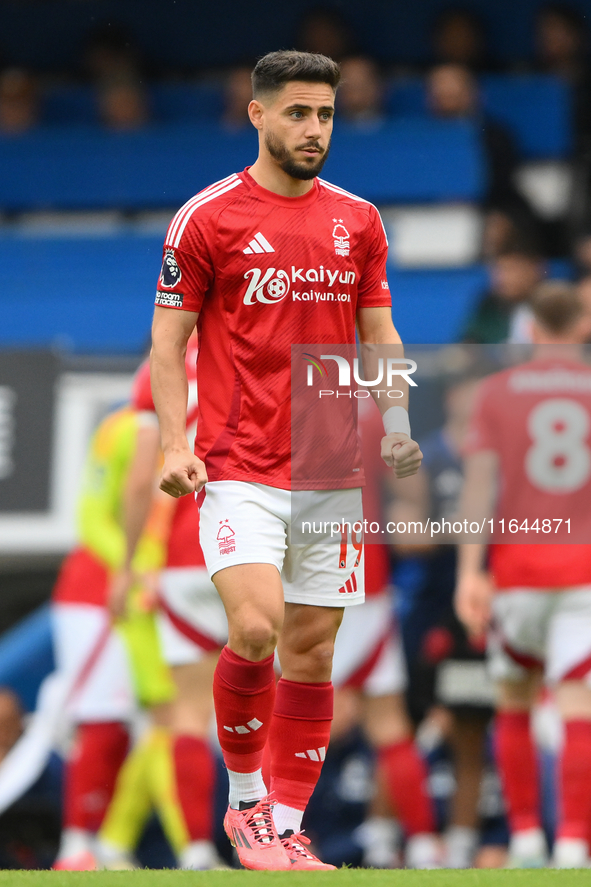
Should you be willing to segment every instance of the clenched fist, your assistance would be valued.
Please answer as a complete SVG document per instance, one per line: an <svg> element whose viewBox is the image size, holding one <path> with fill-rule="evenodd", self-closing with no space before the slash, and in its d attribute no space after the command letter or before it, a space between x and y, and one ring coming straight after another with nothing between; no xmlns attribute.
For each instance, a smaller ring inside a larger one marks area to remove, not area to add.
<svg viewBox="0 0 591 887"><path fill-rule="evenodd" d="M393 469L395 477L399 479L416 474L421 464L423 456L418 444L402 432L392 432L384 437L381 442L381 456L388 466Z"/></svg>
<svg viewBox="0 0 591 887"><path fill-rule="evenodd" d="M170 451L166 454L161 476L160 489L175 498L201 491L208 479L204 463L193 454L188 447L186 449Z"/></svg>

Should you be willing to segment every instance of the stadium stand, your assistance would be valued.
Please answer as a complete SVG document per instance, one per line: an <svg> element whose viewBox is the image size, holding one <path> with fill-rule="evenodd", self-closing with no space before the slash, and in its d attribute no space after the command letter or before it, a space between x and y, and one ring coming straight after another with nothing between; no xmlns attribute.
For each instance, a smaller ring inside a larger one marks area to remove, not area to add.
<svg viewBox="0 0 591 887"><path fill-rule="evenodd" d="M27 223L0 226L1 288L0 297L0 346L59 346L79 352L139 352L145 344L149 325L149 293L158 270L164 216L211 182L245 166L253 156L257 137L250 129L230 131L219 122L223 111L223 83L211 78L201 81L154 82L148 89L153 124L132 132L111 133L100 129L96 93L90 85L54 83L42 93L41 126L21 136L0 138L0 212L26 215ZM397 319L406 340L452 341L461 327L461 320L484 285L486 273L477 263L480 223L478 204L487 189L477 124L433 119L428 113L423 80L414 76L391 81L386 94L387 119L365 128L338 123L325 177L393 212L388 229L392 236L391 271ZM573 150L571 94L567 84L552 76L489 74L480 78L484 110L512 130L523 158L520 180L538 192L565 190L565 164ZM103 212L89 229L85 223L78 232L53 231L49 237L30 225L31 213L56 212ZM160 226L150 230L121 222L121 212L134 214L161 210ZM12 307L15 296L34 309L16 317ZM419 21L410 28L417 37Z"/></svg>
<svg viewBox="0 0 591 887"><path fill-rule="evenodd" d="M151 127L137 132L115 134L84 126L40 130L0 141L0 164L6 176L0 191L0 204L5 210L110 208L147 209L178 206L202 188L237 169L242 169L254 155L256 143L254 130L230 134L212 122ZM432 200L476 200L481 194L484 179L475 128L462 122L409 120L392 122L370 134L340 125L326 176L374 202L420 202ZM359 162L363 146L364 162Z"/></svg>
<svg viewBox="0 0 591 887"><path fill-rule="evenodd" d="M34 347L50 346L78 352L139 353L147 346L152 310L149 295L155 287L160 264L162 237L116 236L115 237L50 239L44 238L10 237L0 238L1 271L0 276L0 342L3 346ZM14 312L15 302L27 307L25 311ZM13 274L16 267L21 269L18 274Z"/></svg>
<svg viewBox="0 0 591 887"><path fill-rule="evenodd" d="M151 306L146 294L154 289L160 264L161 236L118 236L93 239L0 239L0 338L1 344L21 347L60 346L76 352L140 352L147 344L151 317ZM428 343L454 340L460 331L463 319L486 282L486 271L480 266L459 269L437 270L401 270L391 267L390 277L394 301L393 311L405 341ZM4 270L15 265L23 269L17 291L19 303L27 305L26 324L14 311L15 290Z"/></svg>
<svg viewBox="0 0 591 887"><path fill-rule="evenodd" d="M280 16L273 0L252 0L248 2L200 4L181 3L169 4L154 0L94 0L91 13L99 20L122 22L131 27L144 54L153 60L158 69L192 71L196 68L235 63L264 53L271 46L292 45L307 4L296 2L282 8ZM361 4L355 0L341 0L337 7L353 29L362 50L369 51L380 61L415 65L429 62L431 29L440 10L448 6L466 6L481 15L488 33L490 54L498 62L506 64L532 56L532 25L536 9L543 5L544 0L523 0L519 3L472 0L463 4L443 3L439 0L424 0L416 4L390 3ZM67 0L56 0L49 6L40 3L35 6L36 15L32 24L28 4L5 3L0 6L0 33L11 35L10 54L19 64L38 66L53 72L78 63L80 46L89 30L89 8L84 4L73 4ZM584 9L587 5L584 0L576 5ZM212 39L212 35L223 35L223 39Z"/></svg>
<svg viewBox="0 0 591 887"><path fill-rule="evenodd" d="M555 77L544 75L489 75L480 79L484 106L491 117L506 124L515 134L519 148L527 159L565 158L572 151L571 114L571 98L568 85ZM193 83L163 83L151 85L150 104L154 120L160 123L171 124L212 121L220 118L223 110L223 89L217 82ZM98 123L95 95L90 87L79 85L52 86L43 96L42 120L47 126ZM386 109L394 118L424 117L426 113L424 84L421 78L394 79L387 88Z"/></svg>
<svg viewBox="0 0 591 887"><path fill-rule="evenodd" d="M146 297L157 275L165 215L206 185L246 165L254 154L256 135L248 129L231 132L218 123L223 107L223 89L217 80L198 83L159 83L149 89L154 123L135 132L110 133L99 128L93 89L81 85L53 86L43 95L42 126L21 136L0 138L0 165L5 173L0 187L0 212L24 214L25 222L0 227L0 346L56 346L77 352L138 353L144 347L149 329L150 300ZM485 271L478 264L478 203L486 187L477 127L467 122L429 119L422 80L412 78L394 81L387 94L388 120L365 128L338 123L325 177L383 207L395 207L396 223L390 224L392 290L397 294L395 310L404 338L415 341L452 341L461 327L461 320L484 285ZM567 85L550 76L487 75L481 81L486 111L512 128L535 183L569 157L572 147L570 96ZM84 213L99 213L92 224L83 223L79 231L41 230L30 219L46 211L65 212ZM146 235L141 225L123 224L121 211L134 214L161 210L160 224ZM32 309L17 316L12 307L15 296ZM437 245L438 232L449 232ZM453 216L456 228L446 224Z"/></svg>
<svg viewBox="0 0 591 887"><path fill-rule="evenodd" d="M141 353L147 345L152 311L149 295L155 286L160 265L162 233L148 235L117 233L98 237L0 237L0 345L4 347L56 347L79 353ZM389 274L393 295L393 312L404 341L418 343L452 342L460 334L463 320L486 284L487 272L482 265L443 269L401 269L391 264ZM569 264L554 262L551 267L555 274L570 276ZM14 312L15 301L27 310Z"/></svg>
<svg viewBox="0 0 591 887"><path fill-rule="evenodd" d="M484 108L491 117L506 125L513 133L524 158L529 159L551 158L560 159L570 156L573 145L571 126L571 97L568 85L552 76L536 75L527 76L489 75L480 80ZM427 113L424 84L418 77L393 82L388 92L387 103L388 112L397 117L421 117Z"/></svg>
<svg viewBox="0 0 591 887"><path fill-rule="evenodd" d="M154 286L160 261L162 228L153 236L129 233L131 228L99 220L92 236L84 236L84 229L67 238L48 229L49 236L35 234L29 223L6 229L0 236L1 279L0 310L0 344L6 346L57 346L78 352L139 353L147 341L151 309L148 294ZM0 191L0 202L4 210L27 213L44 210L110 210L115 207L136 211L177 206L210 182L244 166L255 152L254 132L229 133L213 123L176 123L132 133L111 134L89 125L43 128L16 138L0 140L0 164L6 172ZM370 133L341 124L326 172L326 177L380 205L475 203L483 190L482 160L475 129L468 123L410 119L390 122ZM458 308L446 314L446 338L453 338L458 325L452 319L463 310L482 273L459 275L468 282L453 297ZM437 278L403 274L405 292L424 289L436 299ZM30 308L22 314L13 312L15 295ZM188 109L187 92L179 91L179 104ZM452 292L453 282L442 283L443 292ZM75 89L69 98L80 98ZM363 148L364 164L358 163Z"/></svg>

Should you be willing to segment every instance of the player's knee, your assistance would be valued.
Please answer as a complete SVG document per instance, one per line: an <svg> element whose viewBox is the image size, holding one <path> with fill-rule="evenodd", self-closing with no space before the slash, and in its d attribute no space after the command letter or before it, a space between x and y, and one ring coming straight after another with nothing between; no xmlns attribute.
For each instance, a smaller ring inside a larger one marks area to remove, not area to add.
<svg viewBox="0 0 591 887"><path fill-rule="evenodd" d="M302 679L310 682L325 681L331 680L332 666L334 651L334 642L331 640L325 640L312 646L300 655L299 660L299 669L304 676Z"/></svg>
<svg viewBox="0 0 591 887"><path fill-rule="evenodd" d="M502 710L517 711L521 710L528 711L532 706L534 699L531 682L529 676L521 680L505 680L497 682L495 689L496 703L498 708Z"/></svg>
<svg viewBox="0 0 591 887"><path fill-rule="evenodd" d="M257 660L272 654L277 644L278 636L278 631L270 621L258 618L250 620L234 628L231 632L231 647L246 658Z"/></svg>

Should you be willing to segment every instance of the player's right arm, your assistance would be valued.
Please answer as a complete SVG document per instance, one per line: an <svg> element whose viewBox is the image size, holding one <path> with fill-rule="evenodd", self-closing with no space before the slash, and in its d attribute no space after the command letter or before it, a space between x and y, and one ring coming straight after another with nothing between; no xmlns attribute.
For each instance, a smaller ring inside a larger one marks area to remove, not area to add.
<svg viewBox="0 0 591 887"><path fill-rule="evenodd" d="M128 472L122 496L122 511L121 520L126 542L125 559L120 569L115 572L111 580L108 598L108 607L113 617L122 618L126 612L129 593L138 578L133 569L132 562L147 521L154 497L156 472L160 447L159 433L155 415L151 413L153 424L139 425L137 432L135 450Z"/></svg>
<svg viewBox="0 0 591 887"><path fill-rule="evenodd" d="M402 526L407 527L414 522L415 527L426 527L430 511L429 502L429 487L427 473L423 470L419 470L417 474L409 476L399 481L395 486L393 492L393 497L388 513L388 517L390 524L396 525L396 530L392 537L392 543L397 554L403 557L418 556L430 554L437 549L438 545L433 543L425 528L425 533L417 531L400 533L398 527Z"/></svg>
<svg viewBox="0 0 591 887"><path fill-rule="evenodd" d="M152 394L159 422L162 449L164 457L160 488L175 498L201 490L208 479L204 463L193 454L187 440L186 429L188 385L185 363L185 357L188 340L196 324L198 316L196 312L156 306L154 312L150 366Z"/></svg>
<svg viewBox="0 0 591 887"><path fill-rule="evenodd" d="M459 544L458 549L458 565L455 598L455 607L458 617L463 623L470 634L477 637L483 635L490 623L492 611L493 584L485 564L487 547L483 542ZM497 485L498 461L497 454L489 449L470 454L465 461L465 477L459 509L459 515L470 522L474 521L481 525L493 515Z"/></svg>

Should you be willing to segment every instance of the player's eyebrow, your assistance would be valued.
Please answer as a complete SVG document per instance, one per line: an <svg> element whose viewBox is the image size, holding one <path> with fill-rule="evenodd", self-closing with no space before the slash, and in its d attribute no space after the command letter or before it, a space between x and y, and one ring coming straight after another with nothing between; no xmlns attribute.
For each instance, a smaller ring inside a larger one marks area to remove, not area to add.
<svg viewBox="0 0 591 887"><path fill-rule="evenodd" d="M296 110L306 110L311 111L314 109L310 106L302 104L295 103L287 107L287 111ZM329 106L322 106L317 110L322 111L329 111L334 112L334 106L327 105Z"/></svg>

